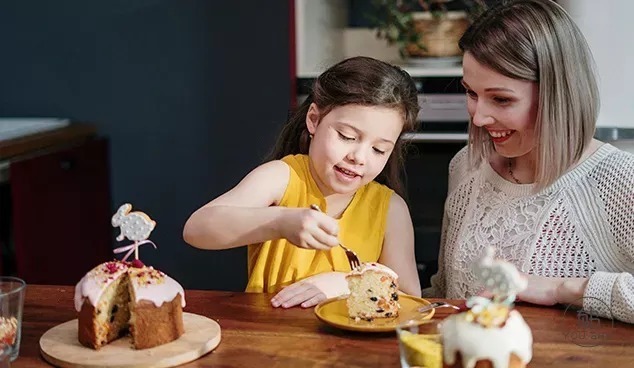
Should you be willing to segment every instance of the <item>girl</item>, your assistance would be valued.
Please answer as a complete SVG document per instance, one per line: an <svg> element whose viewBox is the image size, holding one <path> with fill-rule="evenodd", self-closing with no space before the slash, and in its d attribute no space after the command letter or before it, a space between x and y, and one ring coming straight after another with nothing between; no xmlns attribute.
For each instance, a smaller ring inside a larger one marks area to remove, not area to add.
<svg viewBox="0 0 634 368"><path fill-rule="evenodd" d="M308 97L284 127L270 161L254 169L234 188L205 205L192 214L184 227L184 240L200 249L226 249L248 244L248 284L245 291L277 293L271 301L273 306L287 308L299 304L303 307L310 307L329 297L341 295L347 292L346 274L350 269L344 250L338 246L340 242L357 253L362 262L381 262L396 271L402 292L418 296L421 292L415 263L413 229L407 206L402 198L403 190L399 177L403 159L402 133L414 130L419 107L416 87L408 74L397 67L366 57L356 57L337 63L318 77ZM309 209L311 204L317 204L325 213Z"/></svg>

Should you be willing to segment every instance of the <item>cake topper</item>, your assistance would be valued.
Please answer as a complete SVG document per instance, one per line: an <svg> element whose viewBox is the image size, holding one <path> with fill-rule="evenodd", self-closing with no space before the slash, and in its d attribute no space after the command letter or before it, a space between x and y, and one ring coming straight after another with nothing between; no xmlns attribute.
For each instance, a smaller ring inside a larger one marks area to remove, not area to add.
<svg viewBox="0 0 634 368"><path fill-rule="evenodd" d="M125 261L134 250L136 260L138 260L138 247L143 244L147 243L152 244L156 249L156 245L151 241L147 239L157 223L152 220L145 213L138 211L130 212L132 206L128 202L119 207L117 211L113 216L111 222L113 227L120 227L121 233L115 240L121 241L127 238L135 243L114 249L114 253L116 254L128 251L128 252L121 261Z"/></svg>
<svg viewBox="0 0 634 368"><path fill-rule="evenodd" d="M527 281L517 269L514 265L506 261L498 259L494 259L495 249L490 246L485 248L484 254L480 261L475 263L472 270L480 282L484 284L486 290L492 294L492 302L510 305L515 301L517 294L524 290L527 286ZM474 297L468 302L468 306L485 304L486 298L480 297Z"/></svg>

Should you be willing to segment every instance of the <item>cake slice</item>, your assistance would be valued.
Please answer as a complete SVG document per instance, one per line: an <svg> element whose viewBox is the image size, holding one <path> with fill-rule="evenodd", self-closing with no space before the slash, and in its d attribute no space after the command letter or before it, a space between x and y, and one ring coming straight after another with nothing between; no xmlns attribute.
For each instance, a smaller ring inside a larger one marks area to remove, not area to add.
<svg viewBox="0 0 634 368"><path fill-rule="evenodd" d="M398 275L392 270L386 266L378 263L363 263L360 267L356 268L346 276L350 293L347 299L347 305L349 317L358 320L366 320L370 321L376 318L392 318L397 316L400 306L398 302Z"/></svg>

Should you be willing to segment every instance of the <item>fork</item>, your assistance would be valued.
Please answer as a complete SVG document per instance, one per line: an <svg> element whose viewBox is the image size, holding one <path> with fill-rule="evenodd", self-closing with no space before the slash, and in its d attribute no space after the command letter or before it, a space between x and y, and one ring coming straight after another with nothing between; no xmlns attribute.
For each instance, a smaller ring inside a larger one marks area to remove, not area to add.
<svg viewBox="0 0 634 368"><path fill-rule="evenodd" d="M428 305L422 307L417 310L420 313L425 312L432 309L439 308L447 307L452 308L456 310L460 310L461 308L452 304L445 302L435 302Z"/></svg>
<svg viewBox="0 0 634 368"><path fill-rule="evenodd" d="M350 249L344 246L343 244L339 243L339 245L343 248L345 252L352 270L357 269L355 268L360 267L361 263L356 253ZM323 212L317 204L313 204L309 207L312 209L323 213Z"/></svg>

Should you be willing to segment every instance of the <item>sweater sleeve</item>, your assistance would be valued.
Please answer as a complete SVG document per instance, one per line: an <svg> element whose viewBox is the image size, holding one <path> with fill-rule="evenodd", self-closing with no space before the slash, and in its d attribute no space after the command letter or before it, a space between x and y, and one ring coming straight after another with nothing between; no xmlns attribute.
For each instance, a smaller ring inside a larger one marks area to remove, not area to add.
<svg viewBox="0 0 634 368"><path fill-rule="evenodd" d="M438 259L438 270L436 274L431 277L431 287L423 289L423 297L441 298L446 297L446 280L444 272L444 251L448 226L450 219L448 218L446 209L444 210L442 223L440 245ZM449 165L448 188L447 196L449 196L466 169L467 161L467 146L458 152L452 159Z"/></svg>
<svg viewBox="0 0 634 368"><path fill-rule="evenodd" d="M634 155L623 152L617 152L605 160L593 174L598 194L605 207L605 214L609 229L612 247L606 250L609 268L595 273L590 278L584 294L583 308L599 316L611 318L630 323L634 323L634 251Z"/></svg>

